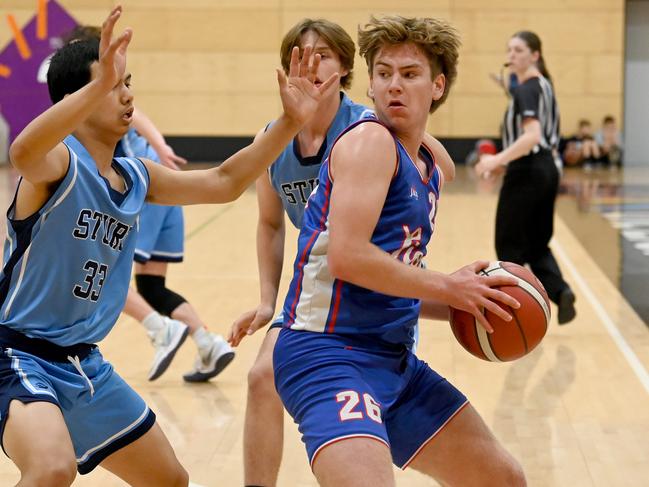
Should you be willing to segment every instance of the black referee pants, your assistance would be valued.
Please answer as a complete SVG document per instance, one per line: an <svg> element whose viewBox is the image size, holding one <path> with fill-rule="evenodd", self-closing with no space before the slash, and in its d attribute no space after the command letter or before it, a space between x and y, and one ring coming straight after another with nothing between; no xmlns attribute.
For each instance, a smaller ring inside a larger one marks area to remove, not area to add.
<svg viewBox="0 0 649 487"><path fill-rule="evenodd" d="M533 272L543 284L551 300L557 304L561 292L569 286L563 279L557 263L549 247L549 242L553 233L553 223L555 202L558 190L559 174L551 153L547 151L540 152L511 162L508 167L500 193L496 216L496 251L499 260L509 261L522 265L529 264Z"/></svg>

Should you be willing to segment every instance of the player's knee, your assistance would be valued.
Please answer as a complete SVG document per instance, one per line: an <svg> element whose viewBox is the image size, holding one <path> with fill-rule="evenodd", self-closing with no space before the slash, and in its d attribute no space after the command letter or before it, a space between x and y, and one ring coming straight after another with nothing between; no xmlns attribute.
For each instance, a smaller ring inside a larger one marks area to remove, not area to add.
<svg viewBox="0 0 649 487"><path fill-rule="evenodd" d="M137 274L135 278L137 290L152 308L163 315L170 316L175 309L186 301L182 296L166 288L164 276L141 274Z"/></svg>
<svg viewBox="0 0 649 487"><path fill-rule="evenodd" d="M272 361L268 360L257 360L248 373L248 390L250 395L259 396L266 396L270 394L275 394L274 375Z"/></svg>
<svg viewBox="0 0 649 487"><path fill-rule="evenodd" d="M51 454L44 457L39 458L39 460L34 466L22 474L26 484L38 487L69 487L74 481L77 472L75 459L62 455Z"/></svg>
<svg viewBox="0 0 649 487"><path fill-rule="evenodd" d="M508 472L509 480L505 485L509 485L517 487L525 487L527 484L525 475L522 467L515 459L511 464Z"/></svg>
<svg viewBox="0 0 649 487"><path fill-rule="evenodd" d="M187 487L189 484L189 475L187 471L182 467L179 463L177 468L175 478L173 483L170 483L170 487Z"/></svg>
<svg viewBox="0 0 649 487"><path fill-rule="evenodd" d="M497 475L500 479L498 485L505 485L513 487L524 487L527 485L524 472L520 464L514 458L510 456L506 461L502 463Z"/></svg>

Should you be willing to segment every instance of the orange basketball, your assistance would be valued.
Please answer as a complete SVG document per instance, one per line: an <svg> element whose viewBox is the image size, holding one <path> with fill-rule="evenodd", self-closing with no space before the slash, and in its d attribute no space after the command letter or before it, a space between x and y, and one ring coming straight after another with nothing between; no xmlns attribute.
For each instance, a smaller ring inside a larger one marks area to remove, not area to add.
<svg viewBox="0 0 649 487"><path fill-rule="evenodd" d="M546 332L550 318L550 306L547 294L543 286L533 273L526 268L514 263L497 261L490 263L488 267L479 272L483 275L509 275L518 278L518 286L503 286L498 289L517 299L521 305L519 309L513 309L501 303L497 303L512 315L512 320L508 323L486 309L485 315L495 332L489 335L470 313L452 308L450 318L451 327L457 340L467 351L481 359L494 362L500 362L516 360L530 352L540 343Z"/></svg>

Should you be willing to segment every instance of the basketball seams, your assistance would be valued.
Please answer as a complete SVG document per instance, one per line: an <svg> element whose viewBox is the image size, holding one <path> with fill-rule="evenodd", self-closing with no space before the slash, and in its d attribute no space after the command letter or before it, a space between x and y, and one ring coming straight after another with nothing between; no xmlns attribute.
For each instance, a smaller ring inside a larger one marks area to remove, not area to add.
<svg viewBox="0 0 649 487"><path fill-rule="evenodd" d="M540 292L535 288L533 284L522 278L515 276L519 281L519 288L528 293L531 297L537 301L541 308L545 316L546 322L546 327L550 320L550 311L545 300Z"/></svg>
<svg viewBox="0 0 649 487"><path fill-rule="evenodd" d="M483 355L484 356L480 358L484 358L486 360L490 360L489 355L489 353L485 352L479 332L479 328L480 326L473 315L470 315L472 319L472 328L475 336L476 342L480 347L480 349Z"/></svg>
<svg viewBox="0 0 649 487"><path fill-rule="evenodd" d="M514 321L517 327L522 338L525 349L525 354L527 354L530 350L529 351L529 346L527 341L527 337L520 322L519 318L515 310L510 307L509 306L509 311L512 317L512 321Z"/></svg>
<svg viewBox="0 0 649 487"><path fill-rule="evenodd" d="M474 325L480 346L484 354L490 362L502 362L496 354L491 346L487 331L479 324L475 322L474 318Z"/></svg>
<svg viewBox="0 0 649 487"><path fill-rule="evenodd" d="M550 310L546 300L540 292L536 289L535 285L526 279L515 274L504 267L500 261L496 267L489 267L481 271L484 275L489 276L498 271L502 270L512 277L515 277L518 281L518 287L525 291L538 302L541 307L546 319L546 323L549 323L550 319Z"/></svg>
<svg viewBox="0 0 649 487"><path fill-rule="evenodd" d="M542 285L530 270L515 263L504 261L491 261L486 268L477 271L479 275L487 277L494 275L516 277L516 284L500 286L494 288L518 298L522 305L522 309L516 310L501 303L496 304L513 316L513 321L506 322L486 309L482 310L483 315L490 316L501 333L489 334L471 314L465 311L456 310L457 315L451 314L451 324L455 335L461 345L468 351L477 357L492 362L504 362L517 359L527 354L537 346L547 331L550 317L549 303ZM517 294L519 288L523 294Z"/></svg>

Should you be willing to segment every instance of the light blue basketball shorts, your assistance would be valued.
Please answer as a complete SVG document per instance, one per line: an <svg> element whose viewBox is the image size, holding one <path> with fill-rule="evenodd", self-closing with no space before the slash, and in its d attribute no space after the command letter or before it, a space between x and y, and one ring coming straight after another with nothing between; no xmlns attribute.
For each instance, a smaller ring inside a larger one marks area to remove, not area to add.
<svg viewBox="0 0 649 487"><path fill-rule="evenodd" d="M140 396L118 375L95 346L85 358L69 357L67 362L49 361L28 353L11 348L2 347L0 353L0 439L4 432L11 401L15 399L25 403L44 401L57 405L61 410L73 443L79 474L89 473L109 455L135 441L146 433L155 424L155 415Z"/></svg>
<svg viewBox="0 0 649 487"><path fill-rule="evenodd" d="M146 203L140 215L139 226L134 259L139 263L145 263L150 260L165 262L182 262L184 254L184 220L182 208L178 206L166 206Z"/></svg>

